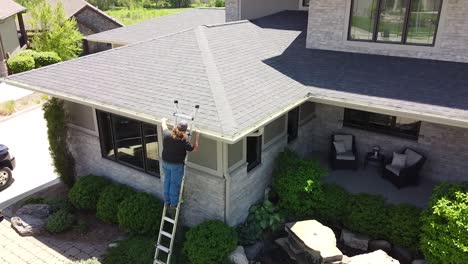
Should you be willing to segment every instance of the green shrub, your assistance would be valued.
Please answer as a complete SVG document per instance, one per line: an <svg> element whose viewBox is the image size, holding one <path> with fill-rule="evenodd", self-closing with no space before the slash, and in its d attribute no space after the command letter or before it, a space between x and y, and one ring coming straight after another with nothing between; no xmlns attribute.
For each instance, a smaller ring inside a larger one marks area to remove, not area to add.
<svg viewBox="0 0 468 264"><path fill-rule="evenodd" d="M175 8L183 8L190 7L191 5L191 0L169 0L168 2L170 6L170 7Z"/></svg>
<svg viewBox="0 0 468 264"><path fill-rule="evenodd" d="M35 64L34 60L32 56L25 56L15 55L7 60L7 64L12 73L19 73L31 70L35 68Z"/></svg>
<svg viewBox="0 0 468 264"><path fill-rule="evenodd" d="M214 264L225 263L229 254L236 248L237 242L237 236L235 230L220 221L207 221L189 230L186 235L186 240L184 244L184 252L192 264Z"/></svg>
<svg viewBox="0 0 468 264"><path fill-rule="evenodd" d="M33 57L35 61L35 68L39 68L45 66L57 63L62 61L62 59L54 52L36 52L36 55L34 56Z"/></svg>
<svg viewBox="0 0 468 264"><path fill-rule="evenodd" d="M339 186L334 184L326 184L322 186L323 196L323 201L319 204L318 209L316 213L316 217L325 223L336 225L341 225L347 216L349 212L350 194L346 190Z"/></svg>
<svg viewBox="0 0 468 264"><path fill-rule="evenodd" d="M252 244L261 239L262 234L267 230L275 232L281 227L285 220L283 216L280 213L278 209L272 202L268 200L268 193L266 193L264 199L263 204L254 205L250 208L248 216L246 222L238 227L239 241L244 245L248 244Z"/></svg>
<svg viewBox="0 0 468 264"><path fill-rule="evenodd" d="M52 198L46 198L45 200L44 198L44 203L49 205L50 207L51 212L54 213L61 210L68 212L72 212L73 211L73 207L71 203L70 203L68 199Z"/></svg>
<svg viewBox="0 0 468 264"><path fill-rule="evenodd" d="M147 237L135 236L125 240L118 242L118 247L110 248L107 253L104 257L102 261L103 264L149 264L153 263L153 259L156 241L156 240Z"/></svg>
<svg viewBox="0 0 468 264"><path fill-rule="evenodd" d="M419 238L421 222L421 209L408 205L402 204L401 205L389 206L388 209L388 239L394 244L408 248L416 250L419 244Z"/></svg>
<svg viewBox="0 0 468 264"><path fill-rule="evenodd" d="M73 187L69 190L69 198L74 207L78 209L91 210L95 210L100 195L103 190L111 183L106 178L99 176L89 175L87 176L80 177Z"/></svg>
<svg viewBox="0 0 468 264"><path fill-rule="evenodd" d="M349 229L353 231L371 236L373 238L386 238L388 235L388 216L387 209L384 198L380 196L363 193L359 194L353 195L350 200L348 216L345 218L344 225Z"/></svg>
<svg viewBox="0 0 468 264"><path fill-rule="evenodd" d="M421 244L421 249L424 254L427 261L431 264L459 264L468 263L468 183L455 184L443 183L435 188L428 207L423 213L422 221Z"/></svg>
<svg viewBox="0 0 468 264"><path fill-rule="evenodd" d="M130 187L120 184L111 184L104 189L98 201L97 206L97 217L102 220L113 223L118 223L117 212L118 214L118 207L121 202L126 198L134 194L134 191Z"/></svg>
<svg viewBox="0 0 468 264"><path fill-rule="evenodd" d="M63 101L56 98L52 98L43 105L44 117L47 122L47 130L49 146L49 152L52 158L54 167L62 182L69 187L72 187L75 181L75 161L68 147L68 130L66 113L63 106Z"/></svg>
<svg viewBox="0 0 468 264"><path fill-rule="evenodd" d="M156 235L158 232L160 225L160 218L163 208L163 203L159 200L151 195L146 193L136 193L124 199L118 206L118 212L117 216L120 227L127 231L137 234Z"/></svg>
<svg viewBox="0 0 468 264"><path fill-rule="evenodd" d="M75 220L74 216L68 212L64 210L60 210L50 215L47 220L46 226L46 230L52 233L59 233L70 229L72 226Z"/></svg>
<svg viewBox="0 0 468 264"><path fill-rule="evenodd" d="M83 220L79 219L81 220L76 221L78 222L73 226L73 230L74 230L80 234L83 235L87 234L89 232L90 228L87 222Z"/></svg>
<svg viewBox="0 0 468 264"><path fill-rule="evenodd" d="M225 1L223 0L215 0L214 2L214 6L217 7L225 7Z"/></svg>
<svg viewBox="0 0 468 264"><path fill-rule="evenodd" d="M321 178L327 174L327 171L320 165L318 161L312 160L302 160L293 152L287 150L280 154L277 162L278 166L275 171L273 182L273 190L279 195L279 207L289 216L302 218L314 215L320 204L323 200L323 194L321 186Z"/></svg>

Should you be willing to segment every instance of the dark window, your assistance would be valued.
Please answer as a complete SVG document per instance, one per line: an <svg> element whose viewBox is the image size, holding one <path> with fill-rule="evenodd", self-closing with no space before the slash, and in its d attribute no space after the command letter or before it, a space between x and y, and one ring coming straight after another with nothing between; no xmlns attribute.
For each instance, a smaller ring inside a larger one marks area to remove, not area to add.
<svg viewBox="0 0 468 264"><path fill-rule="evenodd" d="M262 140L262 136L259 136L255 137L247 137L247 163L248 163L247 167L247 171L251 170L261 163Z"/></svg>
<svg viewBox="0 0 468 264"><path fill-rule="evenodd" d="M140 170L144 171L153 175L159 175L159 160L157 134L157 126L124 117L100 111L97 111L97 117L98 121L102 155L104 157Z"/></svg>
<svg viewBox="0 0 468 264"><path fill-rule="evenodd" d="M406 138L413 139L418 139L421 121L419 121L407 118L392 116L362 111L349 109L345 109L343 125L376 132L383 133Z"/></svg>
<svg viewBox="0 0 468 264"><path fill-rule="evenodd" d="M303 0L302 3L303 6L308 7L309 5L310 0Z"/></svg>
<svg viewBox="0 0 468 264"><path fill-rule="evenodd" d="M299 116L299 107L296 107L288 112L288 125L287 129L288 135L288 142L290 142L297 138L298 136Z"/></svg>
<svg viewBox="0 0 468 264"><path fill-rule="evenodd" d="M348 35L348 39L352 40L382 42L393 43L419 45L434 45L442 4L442 0L353 0L352 5L350 19L350 26Z"/></svg>

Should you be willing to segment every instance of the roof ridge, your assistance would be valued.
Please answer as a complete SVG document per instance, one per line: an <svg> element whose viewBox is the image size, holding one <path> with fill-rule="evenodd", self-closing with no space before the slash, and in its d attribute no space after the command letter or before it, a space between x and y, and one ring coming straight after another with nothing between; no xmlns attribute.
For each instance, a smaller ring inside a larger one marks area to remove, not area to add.
<svg viewBox="0 0 468 264"><path fill-rule="evenodd" d="M203 62L206 68L206 72L218 115L220 119L221 127L223 133L226 133L226 130L231 132L237 128L236 122L231 108L228 100L225 93L225 89L220 74L209 45L208 40L205 34L203 25L195 28L195 33L198 44L200 49Z"/></svg>

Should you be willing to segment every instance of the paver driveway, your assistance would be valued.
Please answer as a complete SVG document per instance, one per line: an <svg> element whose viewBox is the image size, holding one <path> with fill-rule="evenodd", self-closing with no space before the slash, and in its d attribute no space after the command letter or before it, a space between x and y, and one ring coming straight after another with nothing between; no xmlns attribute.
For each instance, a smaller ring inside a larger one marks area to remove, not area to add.
<svg viewBox="0 0 468 264"><path fill-rule="evenodd" d="M66 241L49 236L26 237L22 237L15 232L10 226L10 222L4 220L0 225L0 263L5 264L34 264L39 263L43 264L68 263L74 260L83 260L95 257L99 258L106 252L107 246L110 241L90 242L78 242Z"/></svg>

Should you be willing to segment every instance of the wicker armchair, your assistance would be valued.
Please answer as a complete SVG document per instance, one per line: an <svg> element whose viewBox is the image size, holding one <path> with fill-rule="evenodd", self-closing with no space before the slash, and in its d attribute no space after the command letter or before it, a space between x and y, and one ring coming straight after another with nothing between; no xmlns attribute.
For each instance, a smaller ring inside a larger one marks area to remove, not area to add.
<svg viewBox="0 0 468 264"><path fill-rule="evenodd" d="M393 156L385 161L385 165L383 171L382 177L388 180L394 184L398 188L409 186L415 186L419 184L419 173L426 160L426 158L421 154L409 148L406 148L399 152L398 153L407 155L406 166L404 167L396 167L392 165Z"/></svg>
<svg viewBox="0 0 468 264"><path fill-rule="evenodd" d="M358 157L356 145L355 141L355 137L353 135L339 134L334 134L331 136L330 153L330 162L332 170L343 169L347 169L358 170ZM343 142L345 148L345 152L341 151L337 151L335 144L333 144L337 142Z"/></svg>

